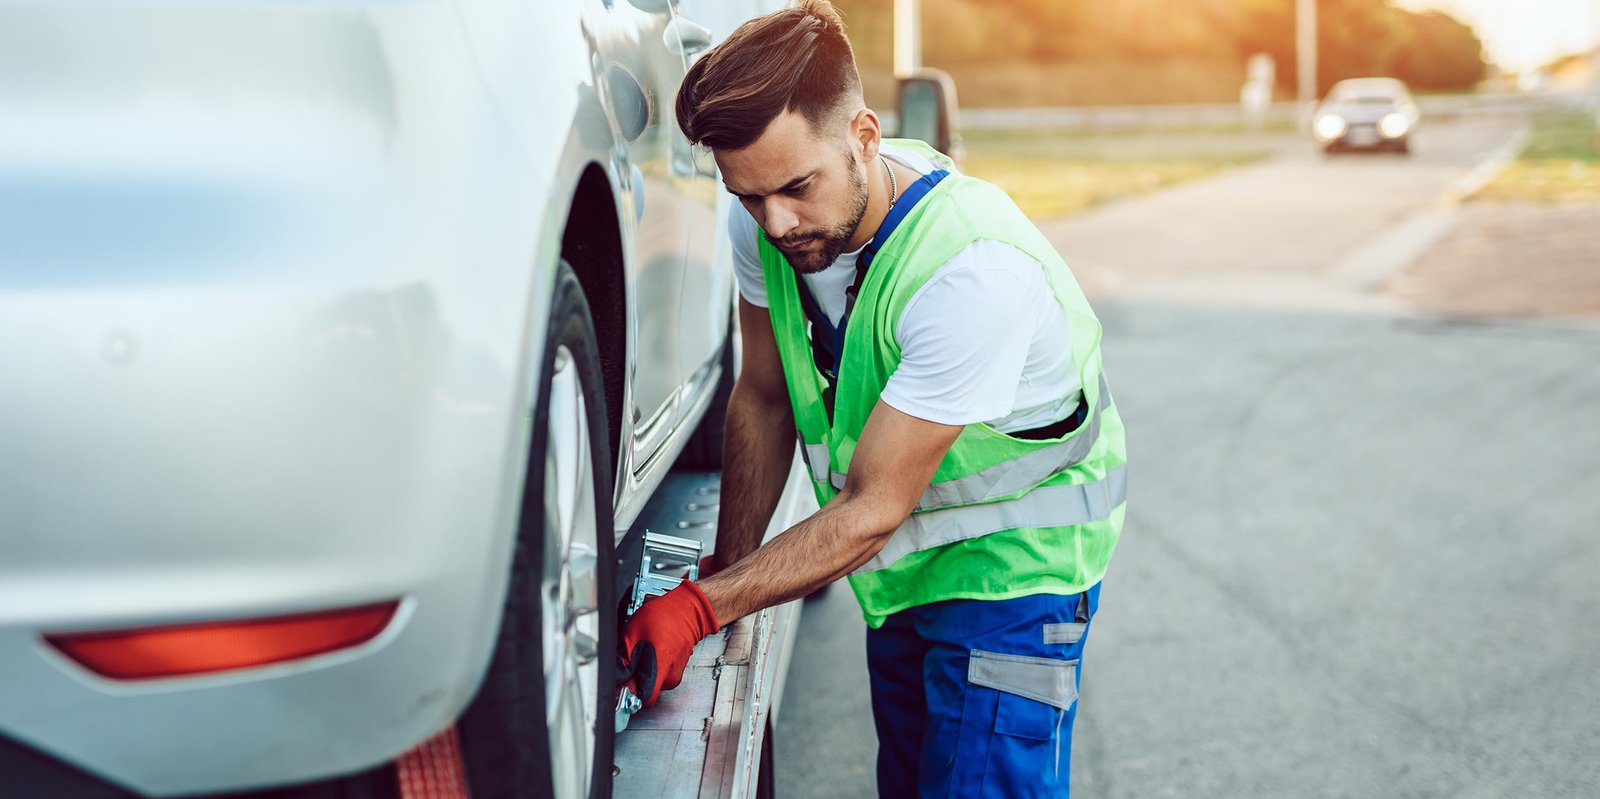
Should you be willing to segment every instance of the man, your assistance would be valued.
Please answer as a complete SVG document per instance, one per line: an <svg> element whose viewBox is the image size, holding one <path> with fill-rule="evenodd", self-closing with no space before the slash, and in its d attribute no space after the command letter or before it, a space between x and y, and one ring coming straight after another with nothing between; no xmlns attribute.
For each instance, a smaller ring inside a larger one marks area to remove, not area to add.
<svg viewBox="0 0 1600 799"><path fill-rule="evenodd" d="M802 0L798 6L748 22L691 68L677 97L677 120L689 139L712 150L728 190L740 200L728 221L740 290L743 362L727 411L723 488L716 549L703 578L646 603L624 629L623 651L639 663L646 644L655 649L658 679L640 685L648 705L678 682L693 645L725 623L848 577L866 616L873 710L879 739L878 790L882 796L1065 796L1082 648L1125 511L1123 428L1100 372L1099 325L1060 257L1000 189L956 173L949 160L921 143L882 140L877 115L864 107L858 73L841 22L826 0ZM788 474L797 431L822 509L764 545L760 541Z"/></svg>

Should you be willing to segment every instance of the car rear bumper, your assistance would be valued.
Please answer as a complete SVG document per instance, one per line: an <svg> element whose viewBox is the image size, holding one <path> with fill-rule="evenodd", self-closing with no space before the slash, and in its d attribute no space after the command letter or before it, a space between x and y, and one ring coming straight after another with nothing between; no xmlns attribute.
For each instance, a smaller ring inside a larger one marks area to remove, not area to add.
<svg viewBox="0 0 1600 799"><path fill-rule="evenodd" d="M123 4L47 2L0 6L0 107L0 413L0 734L29 770L0 769L0 797L29 796L23 774L74 772L137 794L160 796L251 789L351 773L392 758L451 722L468 702L487 662L502 605L526 443L529 352L538 352L544 278L534 253L551 183L482 94L477 68L458 35L453 3ZM378 638L350 649L262 668L148 681L115 681L90 673L43 642L46 634L265 617L399 600L401 611Z"/></svg>
<svg viewBox="0 0 1600 799"><path fill-rule="evenodd" d="M197 676L134 681L108 679L92 673L47 645L33 625L9 624L0 630L0 734L102 780L139 794L158 796L245 789L294 783L357 771L387 761L450 723L470 699L480 675L499 600L493 576L480 574L417 587L382 635L354 648L269 666ZM27 783L25 774L0 768L0 796L18 796Z"/></svg>

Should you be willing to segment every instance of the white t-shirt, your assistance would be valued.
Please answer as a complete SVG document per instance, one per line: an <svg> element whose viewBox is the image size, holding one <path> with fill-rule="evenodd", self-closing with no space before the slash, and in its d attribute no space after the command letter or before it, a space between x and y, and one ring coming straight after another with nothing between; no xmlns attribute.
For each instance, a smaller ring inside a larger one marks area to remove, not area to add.
<svg viewBox="0 0 1600 799"><path fill-rule="evenodd" d="M1070 326L1050 287L1040 264L1008 243L985 240L972 243L940 267L907 303L894 334L901 349L901 360L880 398L903 413L936 423L958 425L986 422L1006 433L1033 429L1069 417L1081 399L1081 384L1071 357ZM727 220L737 281L743 298L759 308L768 306L757 240L758 224L742 205L733 203ZM841 254L829 267L813 275L801 275L831 322L836 325L844 311L846 290L854 280L858 251ZM936 167L926 158L885 145L882 154L925 175Z"/></svg>

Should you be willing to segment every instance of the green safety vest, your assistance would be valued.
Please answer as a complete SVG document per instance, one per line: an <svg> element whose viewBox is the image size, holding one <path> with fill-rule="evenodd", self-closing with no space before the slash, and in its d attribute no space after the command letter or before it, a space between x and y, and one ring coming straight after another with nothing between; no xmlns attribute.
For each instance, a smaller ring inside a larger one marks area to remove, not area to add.
<svg viewBox="0 0 1600 799"><path fill-rule="evenodd" d="M771 319L804 455L819 504L826 504L842 489L860 433L901 357L895 333L900 315L917 290L946 262L977 240L1008 242L1038 262L1069 320L1073 360L1078 370L1087 409L1084 423L1066 437L1038 441L1015 438L982 423L964 426L908 519L894 533L880 553L848 577L869 625L878 628L891 613L927 603L960 598L996 600L1043 593L1078 594L1103 577L1123 524L1126 492L1124 428L1101 371L1100 326L1076 281L1053 247L1000 188L957 173L949 159L921 142L892 139L893 146L918 152L951 172L914 206L876 253L847 325L831 423L822 397L826 382L814 363L795 274L781 253L757 233Z"/></svg>

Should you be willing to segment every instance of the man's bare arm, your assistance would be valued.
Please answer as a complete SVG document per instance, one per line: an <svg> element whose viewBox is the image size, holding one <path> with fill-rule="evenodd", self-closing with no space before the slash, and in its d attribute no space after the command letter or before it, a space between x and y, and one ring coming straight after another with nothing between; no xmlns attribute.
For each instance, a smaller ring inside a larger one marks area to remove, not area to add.
<svg viewBox="0 0 1600 799"><path fill-rule="evenodd" d="M853 456L845 488L824 507L732 566L698 583L710 602L716 619L724 624L761 609L803 596L855 570L876 555L913 509L962 428L925 421L903 413L880 401L869 417Z"/></svg>
<svg viewBox="0 0 1600 799"><path fill-rule="evenodd" d="M714 570L721 570L757 549L782 493L795 451L795 431L792 410L768 312L740 298L738 303L743 351L742 369L729 400L725 425L722 481L716 545L713 557Z"/></svg>

